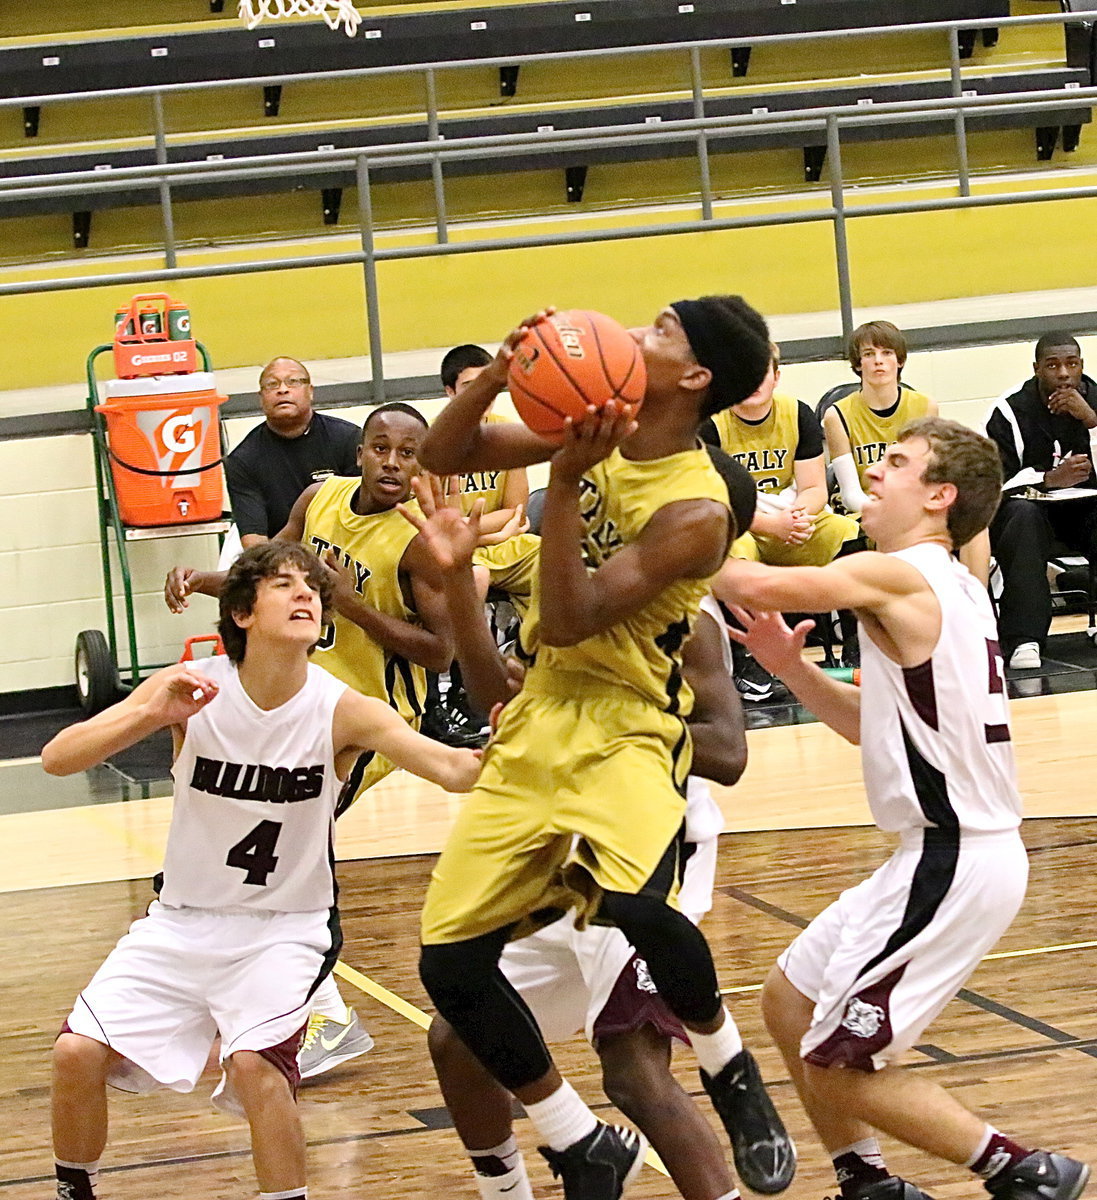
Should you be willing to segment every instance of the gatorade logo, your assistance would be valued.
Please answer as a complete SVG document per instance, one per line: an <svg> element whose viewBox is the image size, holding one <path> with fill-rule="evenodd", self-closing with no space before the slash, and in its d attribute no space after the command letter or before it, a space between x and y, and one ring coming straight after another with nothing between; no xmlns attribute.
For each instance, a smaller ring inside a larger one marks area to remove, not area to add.
<svg viewBox="0 0 1097 1200"><path fill-rule="evenodd" d="M194 451L198 443L195 427L198 421L194 414L172 416L162 426L160 432L161 439L167 451L171 453L186 455Z"/></svg>
<svg viewBox="0 0 1097 1200"><path fill-rule="evenodd" d="M167 363L173 361L173 355L169 354L160 354L158 355L133 355L130 361L136 366L155 363Z"/></svg>
<svg viewBox="0 0 1097 1200"><path fill-rule="evenodd" d="M179 333L186 335L190 333L191 325L189 316L181 315L175 319L176 328Z"/></svg>

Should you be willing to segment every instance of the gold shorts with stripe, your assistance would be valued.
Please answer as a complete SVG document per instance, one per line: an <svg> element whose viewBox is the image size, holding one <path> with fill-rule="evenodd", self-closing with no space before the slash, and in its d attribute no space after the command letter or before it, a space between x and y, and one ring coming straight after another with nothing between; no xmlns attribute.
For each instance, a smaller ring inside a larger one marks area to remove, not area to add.
<svg viewBox="0 0 1097 1200"><path fill-rule="evenodd" d="M587 916L596 908L601 890L653 894L674 903L682 864L680 852L685 806L685 783L693 753L686 724L625 689L592 689L588 677L559 673L541 680L534 669L521 692L503 711L498 733L486 751L480 781L463 805L431 879L422 916L422 943L443 944L469 939L509 926L518 937L578 903Z"/></svg>
<svg viewBox="0 0 1097 1200"><path fill-rule="evenodd" d="M731 557L773 565L804 566L824 566L833 560L844 543L860 536L860 524L850 517L832 512L822 512L816 517L813 535L805 544L791 545L771 537L749 533L742 535L733 542L728 553Z"/></svg>

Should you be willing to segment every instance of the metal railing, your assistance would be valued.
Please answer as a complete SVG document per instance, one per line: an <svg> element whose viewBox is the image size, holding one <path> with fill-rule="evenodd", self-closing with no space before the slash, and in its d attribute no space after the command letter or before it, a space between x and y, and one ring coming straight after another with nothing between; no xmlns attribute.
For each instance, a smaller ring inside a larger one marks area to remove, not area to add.
<svg viewBox="0 0 1097 1200"><path fill-rule="evenodd" d="M852 329L852 293L846 225L853 218L1097 197L1097 186L1018 191L972 196L966 144L968 117L1085 107L1097 100L1097 87L979 96L963 94L959 49L960 30L1094 21L1094 13L1055 14L732 39L453 62L440 67L399 66L1 99L0 108L147 95L151 98L155 165L0 178L0 214L6 201L129 190L142 185L158 188L165 263L160 269L0 284L0 296L284 270L359 264L363 267L373 399L383 401L382 333L376 274L378 262L710 231L822 222L832 223L843 335ZM443 168L448 160L515 157L536 150L556 152L692 142L697 152L701 214L700 219L544 235L450 242ZM169 164L163 108L164 97L209 89L402 73L423 72L428 126L427 141ZM693 119L598 128L440 140L435 71L567 59L665 53L672 50L688 54L694 113ZM944 32L950 45L950 98L719 117L706 116L700 50L929 31ZM289 168L301 177L334 170L355 172L361 247L359 251L188 267L179 267L175 243L172 188L181 185L283 176ZM761 137L778 133L813 133L826 143L831 203L808 211L789 211L742 217L717 217L714 210L709 159L709 143L722 136ZM956 146L957 196L848 206L841 156L841 130L868 126L939 121L951 117ZM429 165L434 189L436 238L433 244L378 249L372 212L371 171L390 166Z"/></svg>

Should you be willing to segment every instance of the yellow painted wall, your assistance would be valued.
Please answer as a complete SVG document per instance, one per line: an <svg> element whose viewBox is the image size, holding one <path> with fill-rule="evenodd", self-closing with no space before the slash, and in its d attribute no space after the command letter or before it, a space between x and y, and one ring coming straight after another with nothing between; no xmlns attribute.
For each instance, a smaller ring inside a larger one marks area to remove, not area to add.
<svg viewBox="0 0 1097 1200"><path fill-rule="evenodd" d="M836 309L837 289L832 236L827 223L696 233L574 246L496 251L379 264L379 284L385 352L499 337L518 317L546 303L602 308L631 323L642 319L671 298L710 291L739 291L769 315ZM1093 285L1092 263L1097 260L1097 200L1079 200L862 219L849 222L854 304L868 306ZM367 353L363 274L358 266L347 266L184 281L167 289L191 306L196 333L209 347L216 367L262 362L274 347L293 345L305 360ZM31 348L8 362L7 387L35 387L80 380L87 350L107 338L115 306L140 288L117 287L0 298L0 329L5 344ZM183 263L243 261L250 254L290 258L294 247L188 252ZM74 268L68 264L0 272L0 281L63 277ZM156 267L156 259L138 257L81 264L88 273ZM357 239L346 237L324 241L324 250L354 250ZM615 219L615 226L638 225L653 218L635 212ZM550 232L563 224L513 225L514 232ZM382 237L381 247L409 243L410 234ZM298 243L297 252L315 252L321 242Z"/></svg>

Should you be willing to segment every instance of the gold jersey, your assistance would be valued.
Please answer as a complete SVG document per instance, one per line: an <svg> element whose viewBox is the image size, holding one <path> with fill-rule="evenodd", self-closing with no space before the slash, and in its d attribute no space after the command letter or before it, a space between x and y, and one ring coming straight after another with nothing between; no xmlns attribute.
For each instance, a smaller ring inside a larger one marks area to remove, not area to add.
<svg viewBox="0 0 1097 1200"><path fill-rule="evenodd" d="M898 404L890 415L884 416L870 408L860 390L837 401L834 406L849 438L853 460L858 470L862 489L866 486L865 472L882 458L887 446L893 443L902 427L909 422L928 415L930 400L924 395L909 388L901 388Z"/></svg>
<svg viewBox="0 0 1097 1200"><path fill-rule="evenodd" d="M684 717L691 711L694 697L681 671L681 648L688 637L709 584L707 577L677 579L634 615L571 647L554 647L539 644L540 576L538 571L530 611L522 625L522 653L535 659L526 680L526 689L591 697L625 690L668 713ZM630 461L616 450L581 480L579 504L584 528L583 549L588 569L593 571L638 537L659 509L678 501L708 499L728 508L728 491L704 449L695 449L651 461Z"/></svg>
<svg viewBox="0 0 1097 1200"><path fill-rule="evenodd" d="M362 600L386 615L416 624L419 618L405 596L399 575L400 559L418 532L394 509L366 516L357 515L350 506L362 482L357 478L331 477L323 483L307 508L302 543L323 557L331 548L354 573L356 593ZM355 623L337 614L324 628L313 660L330 673L363 694L385 700L407 721L417 728L423 709L426 688L425 669L383 648Z"/></svg>
<svg viewBox="0 0 1097 1200"><path fill-rule="evenodd" d="M715 415L713 419L718 433L720 447L743 466L752 476L759 491L778 494L794 482L795 456L799 440L799 401L793 396L774 393L771 411L762 421L754 422L745 420L729 409Z"/></svg>
<svg viewBox="0 0 1097 1200"><path fill-rule="evenodd" d="M504 470L464 472L457 474L460 486L459 502L462 513L468 515L471 511L476 500L484 499L484 514L497 511L505 506L504 496L507 483L508 472ZM484 417L483 421L489 423L510 423L507 417L491 412Z"/></svg>

